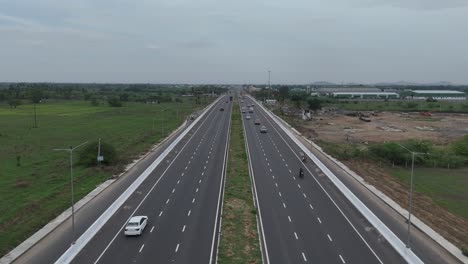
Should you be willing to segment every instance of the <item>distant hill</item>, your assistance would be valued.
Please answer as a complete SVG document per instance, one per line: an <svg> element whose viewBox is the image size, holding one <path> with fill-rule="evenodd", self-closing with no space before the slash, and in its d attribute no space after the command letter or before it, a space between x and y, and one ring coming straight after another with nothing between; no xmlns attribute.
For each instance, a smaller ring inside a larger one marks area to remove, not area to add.
<svg viewBox="0 0 468 264"><path fill-rule="evenodd" d="M380 86L451 86L454 85L450 82L444 81L428 83L420 83L403 81L399 81L399 82L378 83L373 84L373 85Z"/></svg>

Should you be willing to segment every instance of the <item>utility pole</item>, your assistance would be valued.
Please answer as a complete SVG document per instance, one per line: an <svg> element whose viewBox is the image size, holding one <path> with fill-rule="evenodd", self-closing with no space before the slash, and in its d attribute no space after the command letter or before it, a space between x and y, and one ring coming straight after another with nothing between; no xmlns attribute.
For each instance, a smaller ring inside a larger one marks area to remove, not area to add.
<svg viewBox="0 0 468 264"><path fill-rule="evenodd" d="M66 149L53 149L56 151L68 151L70 154L70 171L71 191L71 199L72 217L72 240L71 245L75 244L75 218L74 213L75 215L74 204L74 191L73 172L73 151L87 143L89 142L87 141L73 148L72 146Z"/></svg>
<svg viewBox="0 0 468 264"><path fill-rule="evenodd" d="M34 128L35 128L39 127L37 125L37 119L36 108L36 104L34 101Z"/></svg>
<svg viewBox="0 0 468 264"><path fill-rule="evenodd" d="M414 163L415 155L425 155L428 153L414 152L412 151L402 145L397 143L398 145L406 150L411 153L412 157L412 164L411 169L410 184L409 203L408 217L407 234L407 241L406 246L409 250L410 248L410 229L411 225L412 205L413 188L414 168Z"/></svg>
<svg viewBox="0 0 468 264"><path fill-rule="evenodd" d="M98 166L100 166L101 162L101 138L99 138L98 143L98 153L97 158Z"/></svg>
<svg viewBox="0 0 468 264"><path fill-rule="evenodd" d="M268 96L270 100L271 98L271 89L270 76L271 72L272 71L268 70L268 85L269 94Z"/></svg>

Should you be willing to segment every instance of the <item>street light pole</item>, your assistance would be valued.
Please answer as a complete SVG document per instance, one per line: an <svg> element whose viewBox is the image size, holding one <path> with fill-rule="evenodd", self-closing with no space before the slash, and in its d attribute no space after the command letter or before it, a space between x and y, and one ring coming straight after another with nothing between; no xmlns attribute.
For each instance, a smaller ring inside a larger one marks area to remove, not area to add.
<svg viewBox="0 0 468 264"><path fill-rule="evenodd" d="M74 244L75 242L75 221L74 212L75 214L74 205L74 192L73 173L73 151L78 148L87 143L89 142L87 141L73 148L71 145L68 149L53 149L56 151L68 151L70 154L70 171L71 191L71 198L72 218L72 240L71 244Z"/></svg>
<svg viewBox="0 0 468 264"><path fill-rule="evenodd" d="M271 85L270 78L271 72L272 71L268 70L268 83L269 94L268 96L270 100L271 98Z"/></svg>
<svg viewBox="0 0 468 264"><path fill-rule="evenodd" d="M414 171L414 165L415 155L424 155L428 153L426 153L414 152L410 150L402 145L397 143L398 145L406 150L411 153L412 157L412 164L411 169L410 184L409 203L408 217L407 234L407 241L406 246L409 250L410 248L410 228L411 224L412 206L413 187Z"/></svg>

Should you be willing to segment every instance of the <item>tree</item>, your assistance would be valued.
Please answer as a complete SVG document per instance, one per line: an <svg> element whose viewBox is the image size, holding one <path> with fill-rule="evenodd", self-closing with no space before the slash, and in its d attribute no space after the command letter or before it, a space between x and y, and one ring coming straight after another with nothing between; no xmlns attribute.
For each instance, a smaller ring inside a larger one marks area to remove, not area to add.
<svg viewBox="0 0 468 264"><path fill-rule="evenodd" d="M321 109L322 108L321 103L321 101L319 99L315 98L309 98L307 101L307 102L309 109L310 110L316 112L316 111Z"/></svg>
<svg viewBox="0 0 468 264"><path fill-rule="evenodd" d="M99 104L99 102L95 96L92 96L90 102L91 106L98 106Z"/></svg>
<svg viewBox="0 0 468 264"><path fill-rule="evenodd" d="M95 141L86 145L83 150L79 152L79 163L89 167L97 165L97 158L99 145L98 141ZM100 155L104 157L104 159L100 164L111 165L117 163L118 157L117 152L114 146L108 143L101 141L100 146Z"/></svg>
<svg viewBox="0 0 468 264"><path fill-rule="evenodd" d="M291 95L291 99L294 103L294 104L297 108L301 108L302 103L304 96L302 93L294 93Z"/></svg>
<svg viewBox="0 0 468 264"><path fill-rule="evenodd" d="M121 101L125 101L125 102L129 101L129 99L130 95L127 93L122 93L124 94L120 94L120 99Z"/></svg>
<svg viewBox="0 0 468 264"><path fill-rule="evenodd" d="M118 97L110 97L108 100L108 102L109 106L114 107L122 107L122 103Z"/></svg>
<svg viewBox="0 0 468 264"><path fill-rule="evenodd" d="M22 101L21 103L21 100L14 98L10 97L8 100L8 103L10 107L10 109L15 108L17 108L17 106L21 105Z"/></svg>
<svg viewBox="0 0 468 264"><path fill-rule="evenodd" d="M289 88L290 87L282 85L284 86L280 86L279 90L280 100L283 101L287 98L289 98Z"/></svg>

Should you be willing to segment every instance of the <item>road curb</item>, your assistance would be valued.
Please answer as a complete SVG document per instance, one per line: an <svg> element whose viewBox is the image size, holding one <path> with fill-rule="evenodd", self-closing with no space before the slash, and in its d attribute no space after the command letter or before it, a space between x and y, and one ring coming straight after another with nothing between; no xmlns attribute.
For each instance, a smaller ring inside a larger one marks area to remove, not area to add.
<svg viewBox="0 0 468 264"><path fill-rule="evenodd" d="M395 211L405 218L406 218L409 212L374 186L368 183L360 176L350 169L344 164L338 160L324 152L322 148L310 140L305 137L288 123L271 111L268 110L272 115L288 127L299 137L304 140L338 166L386 204ZM464 256L459 248L454 245L414 215L412 215L411 220L412 224L455 257L464 263L468 263L468 257Z"/></svg>
<svg viewBox="0 0 468 264"><path fill-rule="evenodd" d="M71 217L71 207L69 207L58 216L52 220L16 247L1 258L0 259L0 264L7 264L11 263L20 257L63 223ZM116 176L100 184L93 190L77 202L75 204L75 213L79 211L84 206L118 179L125 174L149 155L156 150L182 130L188 123L186 119L180 126L175 129L166 137L161 141L157 143L148 151L137 159L126 165L124 170ZM204 112L211 104L211 103L200 111L200 112Z"/></svg>

